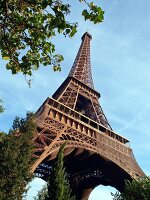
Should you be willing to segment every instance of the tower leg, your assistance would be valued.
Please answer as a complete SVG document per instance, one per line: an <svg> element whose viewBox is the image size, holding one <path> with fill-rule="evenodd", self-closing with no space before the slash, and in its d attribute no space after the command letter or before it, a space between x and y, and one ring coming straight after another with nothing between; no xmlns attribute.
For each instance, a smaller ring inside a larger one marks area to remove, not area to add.
<svg viewBox="0 0 150 200"><path fill-rule="evenodd" d="M91 193L93 189L94 188L90 188L88 189L84 189L81 194L80 198L77 199L79 200L88 200Z"/></svg>

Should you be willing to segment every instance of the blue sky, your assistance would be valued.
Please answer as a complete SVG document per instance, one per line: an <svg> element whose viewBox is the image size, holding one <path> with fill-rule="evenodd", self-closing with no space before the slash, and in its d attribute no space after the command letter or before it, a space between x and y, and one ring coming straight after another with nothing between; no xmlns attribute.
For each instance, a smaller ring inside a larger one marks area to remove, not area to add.
<svg viewBox="0 0 150 200"><path fill-rule="evenodd" d="M15 115L23 117L27 111L36 111L46 98L52 95L62 82L67 76L72 65L81 42L81 37L86 30L93 36L91 43L91 56L92 70L95 89L101 93L100 103L112 127L115 131L129 139L135 156L140 166L147 175L150 175L150 142L150 115L149 117L150 109L150 14L149 10L150 4L150 0L132 0L128 1L120 0L103 0L101 1L94 1L99 3L105 11L105 18L103 23L99 25L94 25L89 22L84 22L80 14L82 7L76 0L72 7L73 12L69 17L70 20L79 21L78 32L72 40L61 36L54 39L58 52L64 55L65 60L62 64L62 71L59 73L54 73L50 67L44 67L34 74L31 88L28 87L22 75L11 75L11 72L5 69L5 62L0 60L1 67L0 76L0 98L3 99L6 110L4 114L0 115L0 124L1 130L6 131L10 128ZM99 186L91 194L90 200L107 200L112 199L108 191L112 190L111 188ZM37 180L32 185L33 190L30 191L30 200L34 190L40 186L41 181Z"/></svg>

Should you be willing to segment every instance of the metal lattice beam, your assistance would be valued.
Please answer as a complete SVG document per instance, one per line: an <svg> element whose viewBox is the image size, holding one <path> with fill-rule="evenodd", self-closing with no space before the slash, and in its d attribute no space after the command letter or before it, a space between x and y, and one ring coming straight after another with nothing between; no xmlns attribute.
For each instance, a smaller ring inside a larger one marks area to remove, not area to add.
<svg viewBox="0 0 150 200"><path fill-rule="evenodd" d="M73 65L71 70L69 74L69 77L73 77L77 79L90 87L94 89L94 85L93 83L91 70L90 53L90 42L92 38L92 36L88 33L86 32L82 37L82 42L76 57Z"/></svg>

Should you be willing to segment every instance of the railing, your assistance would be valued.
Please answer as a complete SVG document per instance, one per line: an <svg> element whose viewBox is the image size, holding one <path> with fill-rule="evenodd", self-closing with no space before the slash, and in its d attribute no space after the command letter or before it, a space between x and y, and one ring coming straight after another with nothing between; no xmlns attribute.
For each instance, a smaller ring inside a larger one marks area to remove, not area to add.
<svg viewBox="0 0 150 200"><path fill-rule="evenodd" d="M128 144L129 143L129 139L128 141L127 139L123 137L111 130L96 122L84 115L74 110L59 102L51 98L47 98L46 103L55 108L76 119L80 120L85 123L97 130L98 130L103 133L112 138L124 144ZM41 108L40 107L36 114L38 115L38 114L42 108L42 105Z"/></svg>

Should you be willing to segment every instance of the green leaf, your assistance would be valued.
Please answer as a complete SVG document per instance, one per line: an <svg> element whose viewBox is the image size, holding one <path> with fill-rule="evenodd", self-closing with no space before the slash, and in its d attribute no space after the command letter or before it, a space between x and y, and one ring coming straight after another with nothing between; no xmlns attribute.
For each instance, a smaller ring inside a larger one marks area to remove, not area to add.
<svg viewBox="0 0 150 200"><path fill-rule="evenodd" d="M1 58L4 60L9 60L11 58L7 56L5 56Z"/></svg>
<svg viewBox="0 0 150 200"><path fill-rule="evenodd" d="M92 2L89 4L91 8L95 6L94 3L95 2Z"/></svg>
<svg viewBox="0 0 150 200"><path fill-rule="evenodd" d="M38 1L27 1L7 0L7 6L1 6L0 13L0 24L3 24L3 29L0 29L0 48L2 59L9 61L6 65L6 69L11 70L12 73L15 74L19 73L31 75L33 70L37 70L42 66L47 66L52 65L52 67L59 66L63 59L58 58L53 60L54 57L57 52L55 52L55 46L51 43L56 35L57 38L57 34L62 34L65 36L73 37L77 31L77 23L72 21L68 22L66 18L70 11L70 4L64 2L59 0L57 1L40 0ZM85 20L89 20L95 23L99 23L103 21L103 15L104 13L101 8L95 5L94 2L88 3L83 0L78 1L84 3L85 8L83 9L82 14ZM56 70L59 71L59 68ZM6 1L2 1L3 3Z"/></svg>
<svg viewBox="0 0 150 200"><path fill-rule="evenodd" d="M88 19L89 15L88 11L87 10L83 10L82 13L82 14L85 18L85 20Z"/></svg>

